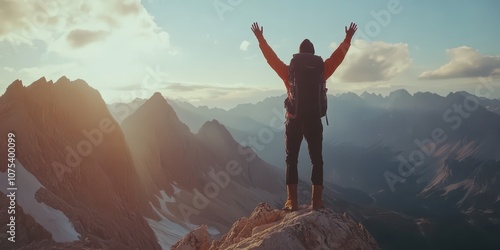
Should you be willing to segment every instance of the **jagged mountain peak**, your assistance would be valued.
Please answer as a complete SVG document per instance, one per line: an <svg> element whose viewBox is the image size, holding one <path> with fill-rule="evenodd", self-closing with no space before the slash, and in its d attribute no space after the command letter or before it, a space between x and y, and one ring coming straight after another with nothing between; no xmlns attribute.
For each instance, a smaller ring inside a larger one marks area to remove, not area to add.
<svg viewBox="0 0 500 250"><path fill-rule="evenodd" d="M155 92L152 96L143 103L134 113L152 113L158 115L162 113L167 112L169 116L172 112L175 114L172 107L170 106L166 100L159 92Z"/></svg>
<svg viewBox="0 0 500 250"><path fill-rule="evenodd" d="M254 103L245 103L239 104L233 108L228 111L246 115L250 114L248 112L248 111L252 110L252 107L259 107L262 109L271 109L273 108L275 103L278 102L283 103L283 101L286 97L286 95L280 95L282 96L278 96L268 97L261 101Z"/></svg>
<svg viewBox="0 0 500 250"><path fill-rule="evenodd" d="M469 96L470 96L474 95L466 91L458 91L455 93L460 94L466 97Z"/></svg>
<svg viewBox="0 0 500 250"><path fill-rule="evenodd" d="M443 97L435 93L432 93L428 91L424 92L417 92L413 95L414 97L423 98L427 98L431 97L436 98L443 98Z"/></svg>
<svg viewBox="0 0 500 250"><path fill-rule="evenodd" d="M459 96L464 96L462 95L458 92L449 92L447 96L446 94L446 98L449 98Z"/></svg>
<svg viewBox="0 0 500 250"><path fill-rule="evenodd" d="M130 102L144 102L148 100L146 99L144 99L137 97Z"/></svg>
<svg viewBox="0 0 500 250"><path fill-rule="evenodd" d="M397 89L399 90L392 91L389 95L388 97L391 98L399 97L406 98L410 98L413 96L405 89Z"/></svg>
<svg viewBox="0 0 500 250"><path fill-rule="evenodd" d="M59 78L54 84L55 87L67 86L70 85L74 88L85 89L92 89L92 88L85 80L81 79L77 79L72 81L68 78L65 76L63 76Z"/></svg>
<svg viewBox="0 0 500 250"><path fill-rule="evenodd" d="M226 129L218 120L214 119L213 120L205 122L200 130L200 131L205 130L217 129L222 129L226 130Z"/></svg>
<svg viewBox="0 0 500 250"><path fill-rule="evenodd" d="M4 95L8 95L16 93L22 93L25 89L21 80L17 79L8 86L4 94Z"/></svg>
<svg viewBox="0 0 500 250"><path fill-rule="evenodd" d="M52 82L48 82L45 77L41 77L28 86L28 89L31 90L43 88L50 88L53 83Z"/></svg>
<svg viewBox="0 0 500 250"><path fill-rule="evenodd" d="M150 99L151 99L155 100L153 99L165 100L165 99L160 92L155 92Z"/></svg>
<svg viewBox="0 0 500 250"><path fill-rule="evenodd" d="M44 77L42 77L30 84L30 85L25 88L35 97L39 94L49 92L55 92L55 94L68 95L85 95L89 94L95 96L100 96L99 92L95 89L90 86L87 82L81 79L77 79L72 81L65 76L62 76L55 82L48 80ZM22 84L21 80L16 80L11 84L13 87L18 89Z"/></svg>
<svg viewBox="0 0 500 250"><path fill-rule="evenodd" d="M2 102L13 104L16 103L21 103L24 105L17 105L18 108L25 108L41 115L46 112L54 112L57 110L60 115L64 113L82 117L87 113L93 117L100 117L107 116L106 112L106 105L99 92L95 89L91 87L84 81L80 79L71 82L67 77L62 77L55 82L48 80L44 77L42 77L25 87L20 80L14 81L9 87L6 92L2 97Z"/></svg>
<svg viewBox="0 0 500 250"><path fill-rule="evenodd" d="M356 94L352 92L346 92L348 93L343 93L336 97L335 99L339 101L344 102L351 104L361 105L366 104L366 100L362 98Z"/></svg>
<svg viewBox="0 0 500 250"><path fill-rule="evenodd" d="M170 129L179 133L190 133L189 128L185 124L181 122L172 106L166 100L159 92L156 92L147 100L131 115L125 119L122 123L124 127L128 126L132 123L136 124L136 126L152 126L156 128L163 128L168 130Z"/></svg>
<svg viewBox="0 0 500 250"><path fill-rule="evenodd" d="M364 100L371 105L376 104L374 105L379 104L382 102L384 102L385 98L379 93L380 94L373 93L369 93L366 91L364 91L360 96L360 98Z"/></svg>
<svg viewBox="0 0 500 250"><path fill-rule="evenodd" d="M447 102L454 103L462 103L464 99L468 97L468 96L463 94L463 92L451 92L444 98L449 101Z"/></svg>
<svg viewBox="0 0 500 250"><path fill-rule="evenodd" d="M142 106L158 108L170 107L170 106L164 97L159 92L155 92Z"/></svg>
<svg viewBox="0 0 500 250"><path fill-rule="evenodd" d="M347 93L343 93L338 96L340 98L353 98L360 99L360 95L359 97L356 93L352 92L345 92Z"/></svg>
<svg viewBox="0 0 500 250"><path fill-rule="evenodd" d="M232 136L225 126L218 121L214 119L213 120L205 122L200 129L197 135L202 137L211 138L210 140L213 141L218 141L213 139L218 138L226 142L231 142L235 143L235 142Z"/></svg>
<svg viewBox="0 0 500 250"><path fill-rule="evenodd" d="M429 92L417 92L413 95L413 99L414 99L416 103L418 103L420 107L425 107L429 110L435 109L440 106L444 99L445 98L437 94Z"/></svg>
<svg viewBox="0 0 500 250"><path fill-rule="evenodd" d="M70 79L65 76L60 77L58 80L57 80L55 84L57 84L70 83L71 81Z"/></svg>
<svg viewBox="0 0 500 250"><path fill-rule="evenodd" d="M380 94L376 94L375 92L370 93L366 91L365 91L359 96L363 98L368 97L372 97L383 98L382 94L378 93Z"/></svg>
<svg viewBox="0 0 500 250"><path fill-rule="evenodd" d="M375 96L375 94L373 93L369 93L366 91L364 91L360 96L360 97L365 98L373 96Z"/></svg>
<svg viewBox="0 0 500 250"><path fill-rule="evenodd" d="M167 120L171 121L180 122L176 113L173 108L163 96L160 92L155 92L149 99L145 101L143 105L142 105L137 109L136 113L147 113L154 116L162 117L166 116Z"/></svg>

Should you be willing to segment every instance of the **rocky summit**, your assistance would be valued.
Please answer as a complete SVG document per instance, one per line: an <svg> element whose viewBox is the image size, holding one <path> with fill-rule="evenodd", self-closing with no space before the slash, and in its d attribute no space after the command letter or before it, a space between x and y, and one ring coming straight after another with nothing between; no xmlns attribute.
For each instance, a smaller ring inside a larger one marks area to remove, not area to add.
<svg viewBox="0 0 500 250"><path fill-rule="evenodd" d="M211 239L206 226L202 226L192 231L171 247L178 250L196 249L278 249L365 249L380 249L374 239L363 226L346 214L337 213L328 208L315 211L303 204L298 211L290 212L271 208L270 204L260 203L248 218L244 217L235 222L229 231L218 240Z"/></svg>

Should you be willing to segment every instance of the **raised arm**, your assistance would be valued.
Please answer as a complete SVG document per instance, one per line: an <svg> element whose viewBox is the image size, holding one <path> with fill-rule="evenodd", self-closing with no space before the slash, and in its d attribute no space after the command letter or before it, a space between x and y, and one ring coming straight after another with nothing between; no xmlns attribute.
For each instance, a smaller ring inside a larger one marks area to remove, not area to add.
<svg viewBox="0 0 500 250"><path fill-rule="evenodd" d="M357 25L355 23L351 23L349 29L345 28L346 36L344 40L339 46L331 55L328 59L325 60L324 67L324 72L325 80L327 80L335 71L340 64L341 64L345 57L349 49L352 38L355 33L357 29Z"/></svg>
<svg viewBox="0 0 500 250"><path fill-rule="evenodd" d="M288 80L288 66L284 62L280 60L276 54L272 49L264 38L263 33L263 27L259 27L258 23L256 22L252 24L251 29L255 35L259 43L259 46L264 56L268 63L271 67L278 75L283 81L288 90L289 87Z"/></svg>

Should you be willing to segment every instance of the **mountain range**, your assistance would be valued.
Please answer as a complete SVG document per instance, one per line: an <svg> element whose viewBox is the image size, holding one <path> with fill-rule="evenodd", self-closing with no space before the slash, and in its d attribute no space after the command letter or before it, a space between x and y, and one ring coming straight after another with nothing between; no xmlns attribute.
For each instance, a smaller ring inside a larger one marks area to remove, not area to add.
<svg viewBox="0 0 500 250"><path fill-rule="evenodd" d="M359 217L382 244L383 248L390 248L396 244L394 240L388 240L388 246L383 239L393 237L378 235L384 213L391 215L390 219L407 225L410 230L403 237L413 236L415 250L423 246L442 248L450 245L449 238L461 235L460 239L453 243L457 246L473 246L478 241L482 242L484 247L498 246L499 242L492 237L499 229L497 217L499 202L498 180L500 165L500 117L497 111L500 104L498 100L478 97L466 92L457 92L442 96L428 92L411 94L402 89L385 96L365 92L359 96L351 92L329 97L328 117L331 124L324 129L325 175L326 185L338 190L340 186L358 190L366 195L353 194L351 190L348 196L341 198L357 205L373 207L377 209ZM241 104L230 110L211 108L204 106L196 107L187 102L169 100L179 118L186 122L191 131L197 131L206 120L215 118L228 129L234 138L243 145L249 145L263 159L279 168L284 169L284 135L283 126L284 116L283 101L285 96L268 98L256 104ZM308 180L310 172L306 145L302 145L299 170L302 180ZM401 213L408 217L401 217L393 212ZM391 234L400 234L388 229Z"/></svg>
<svg viewBox="0 0 500 250"><path fill-rule="evenodd" d="M14 244L1 238L0 249L74 248L149 249L167 249L202 224L212 239L219 239L231 231L234 223L250 215L262 201L277 209L285 200L284 167L283 96L268 98L256 104L242 104L230 110L194 106L186 102L165 99L161 94L156 93L146 100L137 99L129 103L106 104L98 92L82 80L71 81L64 77L54 82L42 78L25 87L20 80L13 82L0 98L0 133L15 133L17 185L27 191L18 192L17 226L19 239ZM386 96L364 93L360 96L350 93L329 97L328 117L331 124L324 129L325 186L325 202L332 210L329 218L345 213L364 226L382 249L441 249L470 248L495 249L499 248L500 216L500 117L498 110L500 101L482 98L463 92L451 93L445 97L430 93L410 94L403 89ZM310 199L309 168L306 146L301 150L299 194L301 204L308 204ZM7 170L5 163L0 168L2 190L0 216L1 221L8 221ZM7 140L1 140L0 147L7 150ZM7 162L7 154L0 154L0 161ZM0 234L9 230L4 222ZM299 213L288 218L293 220L303 215Z"/></svg>

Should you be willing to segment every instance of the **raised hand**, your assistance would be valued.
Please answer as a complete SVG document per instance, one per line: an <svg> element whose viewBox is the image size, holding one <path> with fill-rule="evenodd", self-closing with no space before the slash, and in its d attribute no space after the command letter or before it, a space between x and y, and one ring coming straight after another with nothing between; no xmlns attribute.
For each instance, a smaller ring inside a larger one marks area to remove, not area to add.
<svg viewBox="0 0 500 250"><path fill-rule="evenodd" d="M257 22L254 22L251 27L251 29L256 37L257 37L258 40L263 39L263 27L258 28L260 27L259 26Z"/></svg>
<svg viewBox="0 0 500 250"><path fill-rule="evenodd" d="M346 25L345 27L346 37L352 38L355 33L357 30L357 24L356 24L353 22L351 22L349 29L348 29Z"/></svg>

